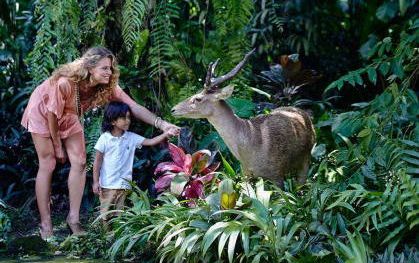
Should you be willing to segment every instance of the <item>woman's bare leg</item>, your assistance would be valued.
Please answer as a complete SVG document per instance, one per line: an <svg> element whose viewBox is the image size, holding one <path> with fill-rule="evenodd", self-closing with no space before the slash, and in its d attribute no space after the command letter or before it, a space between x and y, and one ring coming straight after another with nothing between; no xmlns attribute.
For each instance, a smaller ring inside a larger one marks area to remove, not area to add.
<svg viewBox="0 0 419 263"><path fill-rule="evenodd" d="M67 222L74 234L80 234L77 232L83 231L79 225L79 219L80 207L85 185L85 177L86 173L85 169L86 165L86 156L84 136L82 132L80 132L69 137L63 140L71 166L69 175L68 180L69 196L70 202L70 210L67 218Z"/></svg>
<svg viewBox="0 0 419 263"><path fill-rule="evenodd" d="M52 175L56 165L56 162L53 144L50 138L42 137L37 134L31 133L37 154L39 162L39 167L38 172L36 178L35 189L37 201L38 208L40 215L40 219L41 237L45 239L52 236L52 226L50 204L50 199L51 185Z"/></svg>

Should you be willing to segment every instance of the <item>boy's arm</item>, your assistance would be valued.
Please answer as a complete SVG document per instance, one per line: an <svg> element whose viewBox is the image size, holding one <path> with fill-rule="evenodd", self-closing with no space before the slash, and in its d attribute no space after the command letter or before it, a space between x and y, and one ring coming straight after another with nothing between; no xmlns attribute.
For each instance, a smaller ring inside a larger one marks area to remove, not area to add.
<svg viewBox="0 0 419 263"><path fill-rule="evenodd" d="M142 143L143 146L153 146L158 144L164 141L169 137L169 133L167 132L165 132L160 135L152 138L150 139L144 139Z"/></svg>
<svg viewBox="0 0 419 263"><path fill-rule="evenodd" d="M100 170L102 165L103 159L103 153L99 152L101 151L96 150L95 161L94 159L93 170L93 186L92 184L93 192L96 194L101 194L101 189L99 183L99 178Z"/></svg>

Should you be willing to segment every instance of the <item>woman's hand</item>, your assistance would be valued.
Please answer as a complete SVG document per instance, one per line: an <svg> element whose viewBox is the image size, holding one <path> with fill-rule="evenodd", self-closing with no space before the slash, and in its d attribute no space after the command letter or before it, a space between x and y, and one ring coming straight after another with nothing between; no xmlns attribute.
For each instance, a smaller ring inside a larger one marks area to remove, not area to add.
<svg viewBox="0 0 419 263"><path fill-rule="evenodd" d="M62 146L61 141L60 143L54 144L54 146L55 156L58 162L64 164L66 162L67 156L67 155L63 147Z"/></svg>

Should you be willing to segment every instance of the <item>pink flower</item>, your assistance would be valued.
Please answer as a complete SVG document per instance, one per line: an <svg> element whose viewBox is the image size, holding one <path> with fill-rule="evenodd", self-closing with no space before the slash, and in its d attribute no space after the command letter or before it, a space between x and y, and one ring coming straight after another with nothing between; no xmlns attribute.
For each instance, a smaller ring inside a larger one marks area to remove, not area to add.
<svg viewBox="0 0 419 263"><path fill-rule="evenodd" d="M155 175L160 174L156 181L155 186L158 192L161 192L169 188L176 189L176 192L186 199L195 198L204 198L204 185L211 182L214 177L214 171L219 168L220 162L212 164L214 157L209 150L201 150L196 152L191 155L186 153L179 147L169 142L169 151L173 162L163 162L158 164L154 172Z"/></svg>

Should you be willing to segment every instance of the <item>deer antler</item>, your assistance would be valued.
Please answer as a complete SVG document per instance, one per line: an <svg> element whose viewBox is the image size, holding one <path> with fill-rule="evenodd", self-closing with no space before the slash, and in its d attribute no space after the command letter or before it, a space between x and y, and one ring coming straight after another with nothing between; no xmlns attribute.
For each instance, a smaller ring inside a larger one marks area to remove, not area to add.
<svg viewBox="0 0 419 263"><path fill-rule="evenodd" d="M254 48L253 50L252 50L246 54L242 61L237 64L230 72L224 75L217 78L214 77L215 67L217 66L219 59L218 59L214 62L209 64L209 65L205 82L204 87L204 89L209 91L214 89L215 88L216 88L222 83L232 78L242 69L244 65L255 50Z"/></svg>

